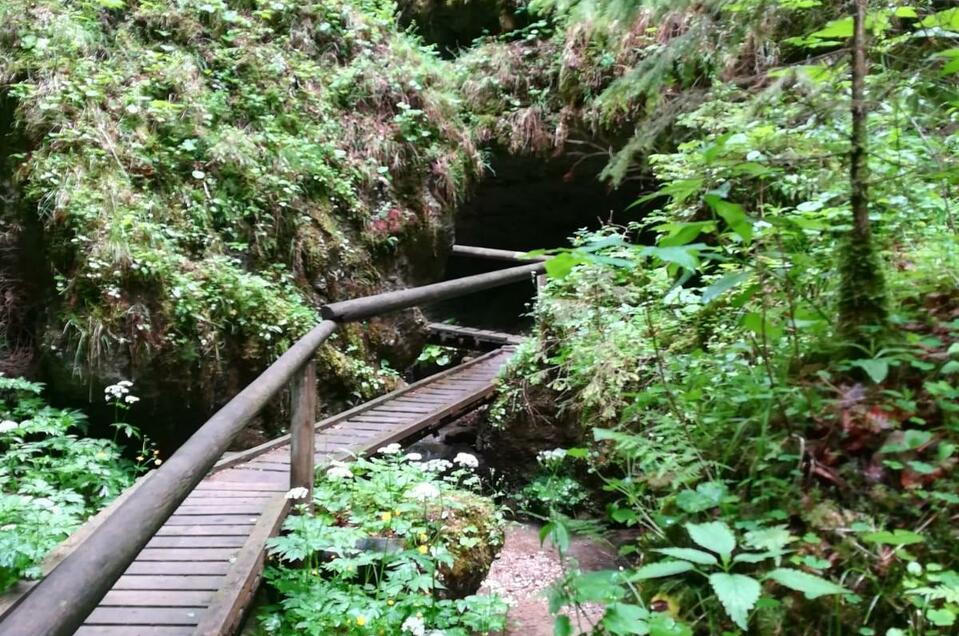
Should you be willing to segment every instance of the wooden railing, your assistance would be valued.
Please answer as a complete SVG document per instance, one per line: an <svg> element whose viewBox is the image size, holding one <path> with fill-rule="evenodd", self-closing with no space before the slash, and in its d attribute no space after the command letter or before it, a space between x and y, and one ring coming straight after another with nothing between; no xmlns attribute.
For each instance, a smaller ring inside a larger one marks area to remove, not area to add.
<svg viewBox="0 0 959 636"><path fill-rule="evenodd" d="M0 634L14 636L65 636L74 633L148 542L230 446L232 441L283 388L292 384L291 459L290 486L312 489L314 474L314 432L316 391L315 352L342 322L354 321L437 301L444 300L528 279L544 271L542 262L535 263L449 281L330 304L320 308L324 320L306 334L197 430L189 439L66 558L41 581L0 621Z"/></svg>

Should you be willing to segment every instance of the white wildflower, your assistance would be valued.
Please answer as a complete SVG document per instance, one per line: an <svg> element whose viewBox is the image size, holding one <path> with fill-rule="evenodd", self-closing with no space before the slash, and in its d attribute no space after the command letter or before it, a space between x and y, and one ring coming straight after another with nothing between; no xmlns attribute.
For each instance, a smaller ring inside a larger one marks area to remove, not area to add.
<svg viewBox="0 0 959 636"><path fill-rule="evenodd" d="M20 427L19 423L12 420L5 420L0 423L0 434L9 432L16 429Z"/></svg>
<svg viewBox="0 0 959 636"><path fill-rule="evenodd" d="M415 486L407 493L407 497L415 500L424 501L438 498L441 494L438 487L428 482L424 482Z"/></svg>
<svg viewBox="0 0 959 636"><path fill-rule="evenodd" d="M127 395L124 399L124 401L128 404L134 404L140 400L140 398L132 395Z"/></svg>
<svg viewBox="0 0 959 636"><path fill-rule="evenodd" d="M539 462L545 464L562 461L567 456L567 450L560 448L554 448L556 449L542 451L536 455Z"/></svg>
<svg viewBox="0 0 959 636"><path fill-rule="evenodd" d="M409 633L414 636L425 636L425 624L421 617L415 616L409 616L402 624L401 631Z"/></svg>
<svg viewBox="0 0 959 636"><path fill-rule="evenodd" d="M333 466L327 470L326 475L328 479L349 479L353 477L353 474L349 468L345 466Z"/></svg>
<svg viewBox="0 0 959 636"><path fill-rule="evenodd" d="M409 453L405 455L405 459L409 461L418 461L422 460L422 455L419 453L414 453Z"/></svg>
<svg viewBox="0 0 959 636"><path fill-rule="evenodd" d="M447 636L445 631L437 629L435 630L431 630L424 635L426 636Z"/></svg>
<svg viewBox="0 0 959 636"><path fill-rule="evenodd" d="M429 472L435 472L440 473L449 469L452 465L452 463L444 459L432 459L434 460L429 460L422 465L423 469Z"/></svg>
<svg viewBox="0 0 959 636"><path fill-rule="evenodd" d="M305 499L309 493L308 489L304 487L297 487L290 489L286 494L284 498L294 500Z"/></svg>
<svg viewBox="0 0 959 636"><path fill-rule="evenodd" d="M401 452L401 448L400 444L396 443L392 443L384 447L379 448L377 452L381 454L388 455L392 455L397 454Z"/></svg>
<svg viewBox="0 0 959 636"><path fill-rule="evenodd" d="M118 381L118 386L120 386L128 388L133 386L133 382L128 380L123 380L119 382Z"/></svg>
<svg viewBox="0 0 959 636"><path fill-rule="evenodd" d="M461 452L456 455L452 462L468 468L475 468L479 466L479 462L475 456L471 454Z"/></svg>

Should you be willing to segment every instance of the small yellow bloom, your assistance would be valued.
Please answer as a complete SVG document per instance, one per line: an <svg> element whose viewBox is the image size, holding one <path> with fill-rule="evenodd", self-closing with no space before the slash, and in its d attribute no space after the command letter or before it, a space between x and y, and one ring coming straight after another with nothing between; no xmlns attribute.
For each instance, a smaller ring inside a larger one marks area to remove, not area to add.
<svg viewBox="0 0 959 636"><path fill-rule="evenodd" d="M144 456L140 455L139 454L136 458L136 459L138 462L142 462L144 460Z"/></svg>
<svg viewBox="0 0 959 636"><path fill-rule="evenodd" d="M428 550L428 546L424 544L425 545L421 545L418 547L418 551L422 554L427 554Z"/></svg>
<svg viewBox="0 0 959 636"><path fill-rule="evenodd" d="M394 600L392 599L388 599L387 601L387 605L390 606L394 605Z"/></svg>
<svg viewBox="0 0 959 636"><path fill-rule="evenodd" d="M422 543L426 543L428 539L428 536L424 533L420 533L419 538L420 542Z"/></svg>
<svg viewBox="0 0 959 636"><path fill-rule="evenodd" d="M318 576L318 570L316 569L312 569L311 572L312 575L314 576Z"/></svg>
<svg viewBox="0 0 959 636"><path fill-rule="evenodd" d="M162 464L162 460L160 459L155 459L154 462L156 466L158 466Z"/></svg>
<svg viewBox="0 0 959 636"><path fill-rule="evenodd" d="M153 453L155 456L160 454L160 451L154 448Z"/></svg>
<svg viewBox="0 0 959 636"><path fill-rule="evenodd" d="M359 626L364 626L366 623L366 618L361 615L356 617L356 624Z"/></svg>
<svg viewBox="0 0 959 636"><path fill-rule="evenodd" d="M382 521L387 523L391 521L392 519L392 515L391 513L387 511L380 514Z"/></svg>
<svg viewBox="0 0 959 636"><path fill-rule="evenodd" d="M393 516L395 517L399 517L401 513L400 512L399 510L394 510L393 512Z"/></svg>

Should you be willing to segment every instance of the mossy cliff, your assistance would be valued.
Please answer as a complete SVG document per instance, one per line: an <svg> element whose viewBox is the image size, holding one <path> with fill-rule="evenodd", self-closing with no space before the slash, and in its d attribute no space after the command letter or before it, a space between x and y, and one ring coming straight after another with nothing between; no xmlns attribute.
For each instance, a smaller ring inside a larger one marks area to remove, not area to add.
<svg viewBox="0 0 959 636"><path fill-rule="evenodd" d="M393 3L380 1L260 2L6 1L0 4L0 93L12 113L1 133L19 147L3 163L14 201L4 206L4 230L14 239L31 226L42 228L42 271L28 272L44 308L33 323L31 342L7 340L5 356L17 353L63 387L69 379L79 390L122 376L142 380L149 397L208 407L228 396L316 321L316 307L323 302L436 279L451 241L451 214L481 165L447 85L448 65L397 26ZM325 356L325 379L358 396L379 389L380 372L366 365L378 354L403 353L391 320L369 330L350 329Z"/></svg>

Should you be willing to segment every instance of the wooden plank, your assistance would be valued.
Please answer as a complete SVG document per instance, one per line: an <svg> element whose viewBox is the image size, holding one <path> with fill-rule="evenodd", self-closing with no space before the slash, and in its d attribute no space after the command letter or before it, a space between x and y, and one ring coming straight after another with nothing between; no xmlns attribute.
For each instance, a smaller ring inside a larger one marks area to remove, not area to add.
<svg viewBox="0 0 959 636"><path fill-rule="evenodd" d="M316 370L315 363L312 359L294 379L291 388L292 411L290 431L291 438L290 449L290 466L288 470L291 488L305 488L307 492L304 503L312 511L312 496L315 470L314 463L314 425L316 421Z"/></svg>
<svg viewBox="0 0 959 636"><path fill-rule="evenodd" d="M110 590L99 605L103 607L111 606L132 607L138 606L159 607L207 607L214 593L209 591L133 590Z"/></svg>
<svg viewBox="0 0 959 636"><path fill-rule="evenodd" d="M265 544L267 540L278 533L289 508L290 501L279 495L271 503L260 519L227 575L223 584L215 595L197 628L196 633L206 636L218 636L231 633L241 621L245 609L250 602L260 580L265 559Z"/></svg>
<svg viewBox="0 0 959 636"><path fill-rule="evenodd" d="M261 513L267 502L265 501L255 501L232 500L222 501L214 499L207 505L200 504L182 505L177 510L175 514L182 515L238 514L253 515L257 515ZM241 503L232 503L238 501Z"/></svg>
<svg viewBox="0 0 959 636"><path fill-rule="evenodd" d="M114 585L113 590L195 590L213 592L219 589L224 580L224 576L214 575L122 575Z"/></svg>
<svg viewBox="0 0 959 636"><path fill-rule="evenodd" d="M291 469L291 465L287 463L278 463L255 460L243 465L250 469L269 471L277 471L285 474L289 474Z"/></svg>
<svg viewBox="0 0 959 636"><path fill-rule="evenodd" d="M111 607L96 607L86 620L85 625L185 625L190 626L197 625L200 615L205 611L203 607L189 608L169 608Z"/></svg>
<svg viewBox="0 0 959 636"><path fill-rule="evenodd" d="M236 555L238 548L207 548L192 547L188 548L144 548L137 557L137 561L228 561Z"/></svg>
<svg viewBox="0 0 959 636"><path fill-rule="evenodd" d="M237 548L242 546L245 540L245 536L156 536L147 544L146 548Z"/></svg>
<svg viewBox="0 0 959 636"><path fill-rule="evenodd" d="M236 488L247 486L254 489L270 490L274 492L287 492L288 488L288 477L282 473L263 471L259 471L238 467L231 470L227 475L225 471L211 474L207 479L212 483L219 485L229 483Z"/></svg>
<svg viewBox="0 0 959 636"><path fill-rule="evenodd" d="M262 491L266 494L280 492L286 492L289 488L282 487L278 487L272 484L265 483L260 485L243 483L238 480L231 480L230 477L241 473L243 469L234 469L232 470L215 472L209 476L194 490L194 494L205 491L241 490L246 494L255 491Z"/></svg>
<svg viewBox="0 0 959 636"><path fill-rule="evenodd" d="M149 625L135 626L125 625L121 626L99 625L83 625L75 632L74 636L194 636L194 626Z"/></svg>
<svg viewBox="0 0 959 636"><path fill-rule="evenodd" d="M223 576L230 568L230 563L226 561L134 561L123 574L185 574L190 575L195 574L203 576Z"/></svg>
<svg viewBox="0 0 959 636"><path fill-rule="evenodd" d="M210 561L190 562L172 561L168 562L134 561L123 574L162 575L189 575L220 576L225 575L229 569L230 563L226 561Z"/></svg>
<svg viewBox="0 0 959 636"><path fill-rule="evenodd" d="M207 525L201 524L190 526L162 526L155 536L239 536L248 536L254 524L248 524L224 525Z"/></svg>
<svg viewBox="0 0 959 636"><path fill-rule="evenodd" d="M196 490L182 503L207 501L211 499L223 499L247 501L267 501L278 491L268 491L224 490L202 489L204 490Z"/></svg>
<svg viewBox="0 0 959 636"><path fill-rule="evenodd" d="M165 525L168 526L217 525L231 525L254 524L258 521L258 515L185 515L175 514L168 519Z"/></svg>

